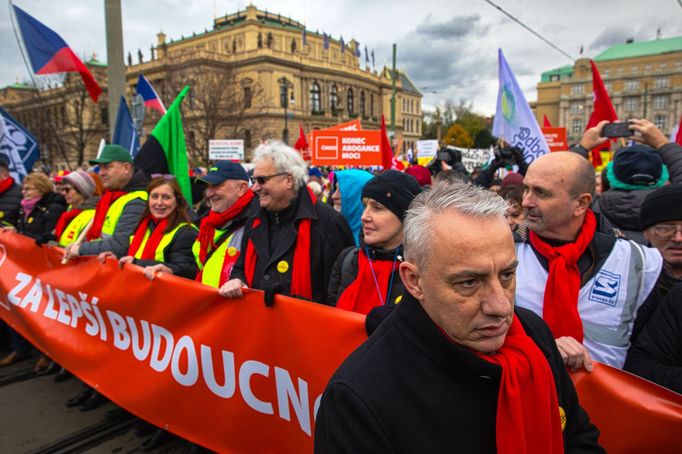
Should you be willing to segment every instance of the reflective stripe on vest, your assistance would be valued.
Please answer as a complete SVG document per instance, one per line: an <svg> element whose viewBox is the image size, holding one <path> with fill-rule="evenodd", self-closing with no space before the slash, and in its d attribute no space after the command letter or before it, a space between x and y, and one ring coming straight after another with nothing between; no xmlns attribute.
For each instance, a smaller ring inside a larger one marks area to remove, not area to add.
<svg viewBox="0 0 682 454"><path fill-rule="evenodd" d="M112 236L125 207L132 200L139 198L146 202L148 199L147 191L141 190L139 191L132 191L120 197L112 203L107 212L102 228L100 237L104 239Z"/></svg>
<svg viewBox="0 0 682 454"><path fill-rule="evenodd" d="M201 272L201 282L206 285L216 288L220 287L220 279L223 272L230 272L237 260L239 256L244 230L243 226L234 232L224 241L220 244L203 265L199 263L199 254L200 244L198 240L193 244L193 251L198 265ZM213 240L216 241L225 231L219 231L217 230Z"/></svg>
<svg viewBox="0 0 682 454"><path fill-rule="evenodd" d="M94 217L95 211L94 209L89 209L81 212L69 223L58 240L60 246L65 247L74 242L90 221Z"/></svg>
<svg viewBox="0 0 682 454"><path fill-rule="evenodd" d="M637 310L646 299L655 285L662 266L662 258L656 249L644 248L629 240L619 239L604 263L595 275L580 289L578 307L584 330L584 344L595 360L621 369L624 363ZM517 243L517 257L519 261L517 273L516 304L542 316L543 298L548 272L542 266L528 243Z"/></svg>
<svg viewBox="0 0 682 454"><path fill-rule="evenodd" d="M189 225L186 223L180 223L177 227L168 233L164 234L156 249L155 254L154 260L161 262L165 262L165 257L164 252L166 248L171 242L176 233L183 227ZM137 259L141 259L147 241L152 231L148 228L142 241L137 251L135 252L134 257ZM131 239L132 242L132 236Z"/></svg>

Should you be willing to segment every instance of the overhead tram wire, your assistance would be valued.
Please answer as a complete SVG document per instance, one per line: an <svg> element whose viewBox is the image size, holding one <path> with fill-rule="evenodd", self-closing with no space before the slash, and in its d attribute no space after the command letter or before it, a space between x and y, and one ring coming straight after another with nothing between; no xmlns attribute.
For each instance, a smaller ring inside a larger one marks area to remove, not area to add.
<svg viewBox="0 0 682 454"><path fill-rule="evenodd" d="M569 59L570 59L573 63L576 59L545 38L525 24L518 19L490 0L483 0L492 6L520 25L534 35Z"/></svg>

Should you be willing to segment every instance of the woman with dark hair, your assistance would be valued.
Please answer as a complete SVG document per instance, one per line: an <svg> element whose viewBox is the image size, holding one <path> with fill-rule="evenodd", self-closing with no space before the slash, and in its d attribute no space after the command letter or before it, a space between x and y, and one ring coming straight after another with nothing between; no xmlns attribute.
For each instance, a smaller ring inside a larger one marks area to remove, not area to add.
<svg viewBox="0 0 682 454"><path fill-rule="evenodd" d="M145 276L152 281L157 272L163 272L193 279L197 272L197 266L192 250L192 246L197 236L197 231L194 227L190 218L188 205L181 192L180 188L175 179L162 176L153 179L147 189L149 196L147 206L131 240L127 256L122 257L119 261L121 264L130 263L144 267ZM100 257L110 257L114 254L107 252L100 255Z"/></svg>

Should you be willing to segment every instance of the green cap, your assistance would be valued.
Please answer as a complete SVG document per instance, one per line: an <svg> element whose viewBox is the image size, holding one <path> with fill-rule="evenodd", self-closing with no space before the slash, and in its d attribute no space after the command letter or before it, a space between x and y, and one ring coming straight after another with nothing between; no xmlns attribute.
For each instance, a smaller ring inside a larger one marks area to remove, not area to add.
<svg viewBox="0 0 682 454"><path fill-rule="evenodd" d="M109 144L104 147L101 154L99 158L93 159L89 161L89 165L103 164L107 164L113 161L125 162L133 164L133 160L128 150L119 145L115 144Z"/></svg>

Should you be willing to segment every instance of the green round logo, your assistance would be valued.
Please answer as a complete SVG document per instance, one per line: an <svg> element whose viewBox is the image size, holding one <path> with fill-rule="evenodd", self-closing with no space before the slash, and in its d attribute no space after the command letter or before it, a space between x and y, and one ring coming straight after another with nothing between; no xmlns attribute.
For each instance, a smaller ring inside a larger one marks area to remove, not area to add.
<svg viewBox="0 0 682 454"><path fill-rule="evenodd" d="M507 84L503 88L502 98L501 102L502 106L502 110L503 116L507 122L511 122L515 114L515 102L514 97L512 93Z"/></svg>

